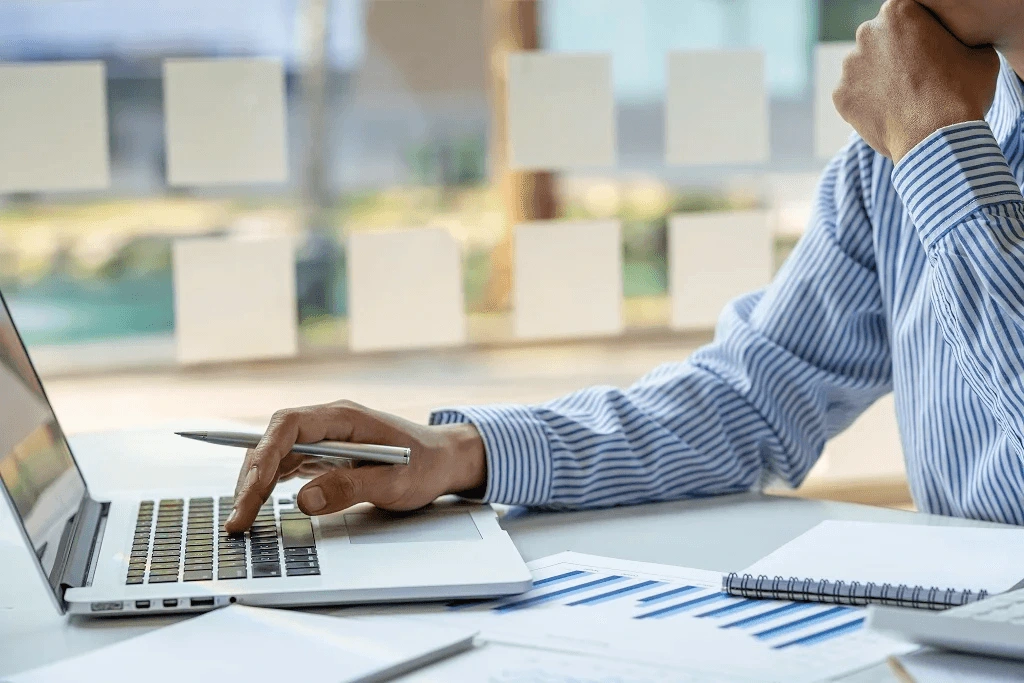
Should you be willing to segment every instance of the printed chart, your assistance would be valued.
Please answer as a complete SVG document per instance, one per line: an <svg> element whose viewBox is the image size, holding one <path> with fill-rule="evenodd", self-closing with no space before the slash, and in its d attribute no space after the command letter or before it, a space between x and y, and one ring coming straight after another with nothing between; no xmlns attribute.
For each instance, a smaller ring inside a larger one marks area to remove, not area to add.
<svg viewBox="0 0 1024 683"><path fill-rule="evenodd" d="M858 670L914 648L864 630L864 610L838 605L746 599L721 592L721 573L596 557L574 553L564 553L530 563L535 587L525 594L499 600L451 603L441 612L421 616L478 629L486 642L514 646L614 658L690 671L699 680L747 680L812 681Z"/></svg>

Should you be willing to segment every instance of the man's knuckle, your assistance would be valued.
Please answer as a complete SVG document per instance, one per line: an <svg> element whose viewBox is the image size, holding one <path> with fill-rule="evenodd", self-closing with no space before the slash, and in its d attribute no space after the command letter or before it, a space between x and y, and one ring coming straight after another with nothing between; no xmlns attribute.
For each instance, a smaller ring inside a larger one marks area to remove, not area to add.
<svg viewBox="0 0 1024 683"><path fill-rule="evenodd" d="M361 412L365 410L365 407L353 401L347 399L343 399L331 404L334 408L343 413L348 413Z"/></svg>
<svg viewBox="0 0 1024 683"><path fill-rule="evenodd" d="M276 411L273 415L271 421L272 425L278 425L283 427L287 427L293 425L299 417L298 411L289 408Z"/></svg>

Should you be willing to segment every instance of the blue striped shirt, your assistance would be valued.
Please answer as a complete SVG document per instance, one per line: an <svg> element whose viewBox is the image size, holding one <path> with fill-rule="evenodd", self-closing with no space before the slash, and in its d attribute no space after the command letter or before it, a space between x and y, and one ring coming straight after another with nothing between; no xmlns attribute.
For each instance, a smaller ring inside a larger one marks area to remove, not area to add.
<svg viewBox="0 0 1024 683"><path fill-rule="evenodd" d="M693 353L688 360L659 367L627 389L592 387L539 406L501 405L444 409L431 415L432 424L472 421L484 437L489 471L485 497L492 502L559 507L605 506L745 491L773 477L798 486L827 443L881 396L893 391L909 481L916 505L923 511L1024 525L1024 309L1024 93L1019 79L1004 61L995 100L986 120L959 124L934 132L895 166L856 137L828 166L818 186L812 221L800 243L769 287L734 300L722 313L713 342Z"/></svg>

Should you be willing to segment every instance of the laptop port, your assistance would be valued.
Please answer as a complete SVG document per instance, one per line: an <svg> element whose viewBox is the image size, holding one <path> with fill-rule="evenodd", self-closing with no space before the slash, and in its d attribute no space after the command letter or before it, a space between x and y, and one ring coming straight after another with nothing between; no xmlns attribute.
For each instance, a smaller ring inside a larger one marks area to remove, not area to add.
<svg viewBox="0 0 1024 683"><path fill-rule="evenodd" d="M215 603L214 598L210 597L211 598L190 598L190 607L213 607Z"/></svg>
<svg viewBox="0 0 1024 683"><path fill-rule="evenodd" d="M173 608L178 606L178 599L164 599L162 603L164 608Z"/></svg>
<svg viewBox="0 0 1024 683"><path fill-rule="evenodd" d="M149 609L151 605L150 600L137 600L135 603L135 609Z"/></svg>
<svg viewBox="0 0 1024 683"><path fill-rule="evenodd" d="M123 609L123 603L120 601L111 601L109 602L95 602L91 604L91 612L120 611Z"/></svg>

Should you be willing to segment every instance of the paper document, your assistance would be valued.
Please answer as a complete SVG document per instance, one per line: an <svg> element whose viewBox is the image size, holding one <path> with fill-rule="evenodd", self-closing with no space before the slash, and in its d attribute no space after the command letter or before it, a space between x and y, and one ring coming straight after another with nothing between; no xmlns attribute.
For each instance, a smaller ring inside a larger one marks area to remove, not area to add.
<svg viewBox="0 0 1024 683"><path fill-rule="evenodd" d="M824 521L740 573L837 581L901 585L979 590L995 593L1006 591L1024 578L1024 529L909 525L862 522Z"/></svg>
<svg viewBox="0 0 1024 683"><path fill-rule="evenodd" d="M524 594L499 600L453 603L430 610L406 608L402 620L410 616L409 609L419 610L413 618L479 632L483 641L504 646L569 653L624 662L643 663L655 670L673 672L674 680L755 681L817 681L884 661L888 655L906 653L916 648L863 630L864 610L839 606L737 598L721 593L721 573L569 553L564 553L530 563L535 588ZM593 681L661 680L634 673L620 678L593 676ZM492 676L491 681L543 681L541 676ZM455 667L464 657L460 656L449 664ZM435 667L423 670L423 675L431 674ZM386 622L397 617L377 616Z"/></svg>
<svg viewBox="0 0 1024 683"><path fill-rule="evenodd" d="M892 668L902 681L911 681L915 683L1012 683L1024 680L1024 662L981 657L936 650L925 650L896 658L897 664Z"/></svg>
<svg viewBox="0 0 1024 683"><path fill-rule="evenodd" d="M90 683L135 683L143 678L148 683L177 683L181 681L221 683L264 681L317 681L343 683L385 680L471 647L475 632L409 623L396 631L393 627L291 611L245 607L236 605L202 615L105 648L8 678L9 683Z"/></svg>
<svg viewBox="0 0 1024 683"><path fill-rule="evenodd" d="M399 683L673 683L723 683L742 682L750 679L734 679L724 675L709 675L691 672L675 667L567 652L512 646L495 643L489 643L473 650L402 677Z"/></svg>

